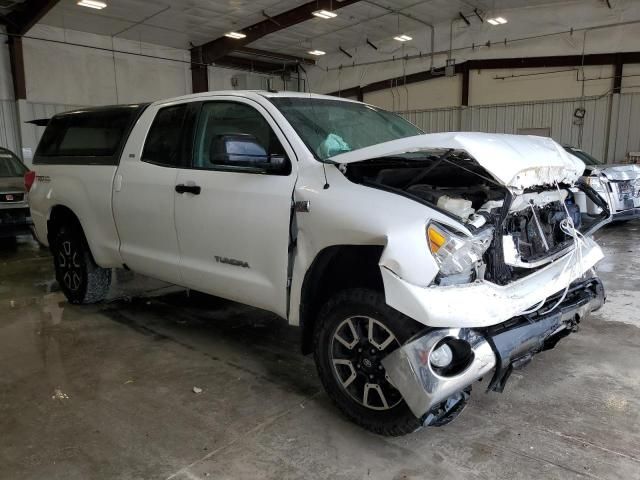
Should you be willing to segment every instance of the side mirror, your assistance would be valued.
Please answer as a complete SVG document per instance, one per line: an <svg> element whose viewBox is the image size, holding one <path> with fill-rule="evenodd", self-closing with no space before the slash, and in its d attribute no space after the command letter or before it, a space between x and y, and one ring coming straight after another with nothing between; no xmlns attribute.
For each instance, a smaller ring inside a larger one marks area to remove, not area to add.
<svg viewBox="0 0 640 480"><path fill-rule="evenodd" d="M286 157L282 155L270 155L258 141L256 137L250 134L240 133L231 133L229 134L224 134L214 137L211 147L211 159L212 163L257 169L271 172L280 170L286 166Z"/></svg>

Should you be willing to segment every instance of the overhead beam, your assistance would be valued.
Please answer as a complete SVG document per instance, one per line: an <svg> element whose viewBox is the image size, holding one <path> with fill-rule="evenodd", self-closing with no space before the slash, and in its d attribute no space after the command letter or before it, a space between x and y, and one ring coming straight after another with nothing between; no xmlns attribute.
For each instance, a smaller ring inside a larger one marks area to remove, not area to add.
<svg viewBox="0 0 640 480"><path fill-rule="evenodd" d="M9 33L8 42L9 53L15 99L26 99L26 78L24 64L22 37L47 13L60 1L58 0L27 0L21 4L16 5L10 13L2 18L2 22L6 25L7 32Z"/></svg>
<svg viewBox="0 0 640 480"><path fill-rule="evenodd" d="M18 35L24 35L46 14L60 1L58 0L27 0L20 4L16 4L13 10L3 18L3 22L7 25L7 29L10 33Z"/></svg>
<svg viewBox="0 0 640 480"><path fill-rule="evenodd" d="M215 65L245 69L263 73L268 73L295 72L297 64L288 64L266 62L249 58L227 55L216 60Z"/></svg>
<svg viewBox="0 0 640 480"><path fill-rule="evenodd" d="M236 31L247 36L241 39L233 39L223 36L197 47L201 50L203 62L209 64L237 49L255 41L265 36L287 28L313 18L312 12L321 9L328 9L337 10L360 1L358 0L344 0L341 2L334 0L314 0L300 6L271 17L252 25Z"/></svg>
<svg viewBox="0 0 640 480"><path fill-rule="evenodd" d="M286 54L247 47L242 47L234 50L234 52L259 57L263 57L271 60L289 63L298 63L308 65L315 65L316 61L310 58L303 57Z"/></svg>
<svg viewBox="0 0 640 480"><path fill-rule="evenodd" d="M538 68L580 66L622 65L632 63L640 63L640 51L635 52L607 53L601 54L573 55L537 57L502 58L469 60L455 65L455 73L463 75L462 100L465 100L465 88L468 102L468 83L465 87L465 75L468 81L468 72L472 70L509 69ZM430 70L384 80L361 86L354 87L330 93L328 95L341 96L357 96L359 92L366 93L387 89L391 83L401 85L422 82L438 78L444 78L443 69L439 69L434 72Z"/></svg>

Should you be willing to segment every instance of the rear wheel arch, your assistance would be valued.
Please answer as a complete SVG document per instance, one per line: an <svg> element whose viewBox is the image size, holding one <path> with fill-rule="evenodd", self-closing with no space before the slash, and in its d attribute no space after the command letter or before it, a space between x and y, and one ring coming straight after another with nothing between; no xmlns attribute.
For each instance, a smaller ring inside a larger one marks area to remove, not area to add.
<svg viewBox="0 0 640 480"><path fill-rule="evenodd" d="M71 227L80 235L90 255L95 264L95 259L85 232L85 230L80 219L71 208L60 204L55 206L50 210L47 222L47 237L50 247L52 241L61 227Z"/></svg>
<svg viewBox="0 0 640 480"><path fill-rule="evenodd" d="M300 308L301 346L303 354L310 354L313 350L313 340L314 330L319 313L326 302L339 291L356 288L365 288L383 293L384 289L379 264L384 245L334 245L321 250L317 255L305 275L302 286L300 300Z"/></svg>
<svg viewBox="0 0 640 480"><path fill-rule="evenodd" d="M58 230L63 226L72 226L82 230L82 226L80 221L76 214L69 208L63 205L56 205L50 209L47 221L47 237L50 244Z"/></svg>
<svg viewBox="0 0 640 480"><path fill-rule="evenodd" d="M110 288L112 272L110 268L102 268L96 264L88 242L79 219L72 210L67 207L60 205L52 209L49 216L47 233L50 247L53 257L56 278L68 300L75 304L87 304L99 302L105 298Z"/></svg>

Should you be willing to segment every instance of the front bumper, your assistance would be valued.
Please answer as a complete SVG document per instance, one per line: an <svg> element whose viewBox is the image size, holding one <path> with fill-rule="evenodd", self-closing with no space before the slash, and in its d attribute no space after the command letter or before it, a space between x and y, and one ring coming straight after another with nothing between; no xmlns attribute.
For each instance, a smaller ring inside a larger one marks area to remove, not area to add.
<svg viewBox="0 0 640 480"><path fill-rule="evenodd" d="M500 285L484 280L461 285L421 287L407 282L385 267L381 268L387 304L411 318L429 327L452 328L480 328L503 323L562 290L569 284L581 278L603 258L603 252L593 239L586 237L581 256L568 254L522 278L506 285Z"/></svg>
<svg viewBox="0 0 640 480"><path fill-rule="evenodd" d="M524 366L535 354L553 347L559 340L573 331L581 319L601 307L604 302L604 290L599 278L592 278L571 284L564 300L550 313L545 310L555 305L564 291L549 299L536 313L511 319L502 324L482 329L455 328L430 330L401 347L382 360L390 381L399 391L416 417L426 419L430 411L493 371L493 377L489 385L490 390L502 391L512 369ZM434 370L429 359L432 351L446 338L458 339L468 343L472 353L467 366L450 376Z"/></svg>
<svg viewBox="0 0 640 480"><path fill-rule="evenodd" d="M614 212L612 219L613 222L618 221L630 220L640 218L640 207L637 207L628 209Z"/></svg>

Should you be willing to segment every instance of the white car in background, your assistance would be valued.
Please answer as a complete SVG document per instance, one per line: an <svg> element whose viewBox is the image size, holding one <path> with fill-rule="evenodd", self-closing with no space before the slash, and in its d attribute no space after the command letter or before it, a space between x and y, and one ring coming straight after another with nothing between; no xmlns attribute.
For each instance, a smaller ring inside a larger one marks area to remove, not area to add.
<svg viewBox="0 0 640 480"><path fill-rule="evenodd" d="M571 154L583 161L586 165L583 180L588 183L609 202L613 222L624 221L640 218L640 165L632 164L603 164L594 157L581 149L569 146L563 147ZM599 207L587 200L585 207L591 213L596 213Z"/></svg>
<svg viewBox="0 0 640 480"><path fill-rule="evenodd" d="M579 182L585 165L549 138L473 133L426 134L398 116L363 103L326 96L286 92L230 91L204 93L141 105L107 107L57 114L48 124L33 160L37 175L29 196L38 239L51 247L58 282L71 303L84 304L103 300L110 286L111 269L122 267L156 278L267 310L301 327L303 353L313 352L321 381L332 400L351 420L376 433L402 435L426 425L442 426L457 416L467 403L474 382L491 375L488 389L501 392L511 373L576 329L579 321L604 303L604 289L593 268L604 255L590 235L610 219L607 205L592 188ZM600 213L581 212L575 198L584 194L602 209Z"/></svg>

